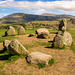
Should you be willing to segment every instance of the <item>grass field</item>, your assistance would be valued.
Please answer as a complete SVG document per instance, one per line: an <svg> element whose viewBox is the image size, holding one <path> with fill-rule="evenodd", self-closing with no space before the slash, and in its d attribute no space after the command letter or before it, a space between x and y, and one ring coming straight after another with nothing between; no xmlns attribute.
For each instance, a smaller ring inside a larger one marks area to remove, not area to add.
<svg viewBox="0 0 75 75"><path fill-rule="evenodd" d="M38 66L30 64L27 63L25 59L25 56L24 57L24 58L23 58L19 56L13 56L9 55L9 51L8 50L4 51L2 48L0 51L0 75L35 75L32 73L35 73L37 75L42 75L42 72L44 75L48 75L46 74L43 73L49 73L51 75L50 73L54 72L55 69L55 72L54 75L56 75L56 74L55 73L58 72L58 74L57 75L64 75L63 73L65 72L65 75L67 75L67 73L70 73L67 71L72 71L73 66L70 65L75 65L73 64L75 59L74 60L75 54L75 30L68 30L68 32L72 35L73 39L73 42L71 46L64 49L58 49L52 48L48 48L51 44L51 43L47 41L52 41L50 40L54 37L50 36L50 38L46 39L37 39L36 36L32 37L28 37L29 34L31 33L35 33L35 30L25 30L25 35L17 35L18 33L16 29L16 36L10 36L2 37L5 33L6 30L5 29L1 29L0 32L0 43L1 43L5 40L7 40L5 39L11 40L15 38L19 40L29 52L32 52L37 51L52 55L54 58L55 62L51 67L50 65L45 67L44 66L43 64L44 69L42 68L43 69L38 69ZM50 33L55 33L58 31L56 30L49 30ZM73 74L68 74L71 75L75 75ZM50 34L53 35L55 34ZM62 65L63 63L63 67ZM69 64L70 66L68 66ZM67 70L66 68L67 66Z"/></svg>
<svg viewBox="0 0 75 75"><path fill-rule="evenodd" d="M10 36L6 37L1 37L5 35L5 33L6 29L0 29L0 42L1 42L6 39L10 39L14 37L15 36L11 36L9 37ZM74 40L75 40L75 30L67 30L67 32L68 32L72 35L73 39ZM31 30L25 30L25 34L35 33L35 30L29 29ZM50 33L54 33L58 31L57 30L49 30ZM18 32L16 29L16 32L15 30L17 36ZM75 41L74 41L74 42L75 42Z"/></svg>
<svg viewBox="0 0 75 75"><path fill-rule="evenodd" d="M0 42L2 38L3 39L5 37L1 37L5 35L5 33L6 29L0 29ZM69 32L72 36L75 41L75 30L67 30L67 32ZM35 30L29 29L30 30L25 30L25 34L35 33ZM49 30L50 33L54 33L58 31L57 30ZM17 36L18 32L16 29L16 32L15 30ZM5 38L7 39L6 36ZM13 37L12 35L11 37ZM9 38L9 37L8 36L8 38Z"/></svg>

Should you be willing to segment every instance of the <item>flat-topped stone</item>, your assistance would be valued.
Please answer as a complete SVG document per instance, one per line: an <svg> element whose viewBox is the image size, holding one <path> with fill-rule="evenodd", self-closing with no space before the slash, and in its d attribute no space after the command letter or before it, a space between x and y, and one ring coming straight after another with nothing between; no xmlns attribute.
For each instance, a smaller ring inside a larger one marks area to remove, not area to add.
<svg viewBox="0 0 75 75"><path fill-rule="evenodd" d="M39 52L33 52L29 54L27 58L27 61L32 64L36 64L43 63L47 65L48 65L48 61L51 60L52 56L50 55Z"/></svg>
<svg viewBox="0 0 75 75"><path fill-rule="evenodd" d="M41 29L37 29L36 32L38 38L43 38L47 39L49 35L49 33L48 29L44 28L39 28Z"/></svg>

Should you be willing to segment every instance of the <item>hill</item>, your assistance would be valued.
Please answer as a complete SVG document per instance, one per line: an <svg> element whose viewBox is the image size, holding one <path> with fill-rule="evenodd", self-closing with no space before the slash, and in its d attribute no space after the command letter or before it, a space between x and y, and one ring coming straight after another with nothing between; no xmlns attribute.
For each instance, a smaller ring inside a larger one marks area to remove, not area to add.
<svg viewBox="0 0 75 75"><path fill-rule="evenodd" d="M44 13L44 14L41 15L44 16L50 16L59 17L70 18L75 18L75 16L63 14L59 15L55 14Z"/></svg>
<svg viewBox="0 0 75 75"><path fill-rule="evenodd" d="M0 24L5 24L18 23L23 23L28 22L35 21L39 20L37 21L52 21L58 19L67 18L72 19L70 18L75 18L75 16L67 15L62 16L64 15L58 15L54 16L54 15L49 16L43 15L45 16L41 15L36 15L23 13L13 13L15 14L11 14L6 16L2 18L0 18Z"/></svg>

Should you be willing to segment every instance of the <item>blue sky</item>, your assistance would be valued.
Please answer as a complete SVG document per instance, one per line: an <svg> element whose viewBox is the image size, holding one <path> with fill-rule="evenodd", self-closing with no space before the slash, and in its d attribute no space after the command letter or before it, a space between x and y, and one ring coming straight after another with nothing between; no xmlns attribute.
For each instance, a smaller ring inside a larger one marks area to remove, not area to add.
<svg viewBox="0 0 75 75"><path fill-rule="evenodd" d="M0 18L13 13L19 13L17 12L22 13L26 13L39 15L44 13L57 14L61 14L74 15L75 17L75 0L0 0Z"/></svg>

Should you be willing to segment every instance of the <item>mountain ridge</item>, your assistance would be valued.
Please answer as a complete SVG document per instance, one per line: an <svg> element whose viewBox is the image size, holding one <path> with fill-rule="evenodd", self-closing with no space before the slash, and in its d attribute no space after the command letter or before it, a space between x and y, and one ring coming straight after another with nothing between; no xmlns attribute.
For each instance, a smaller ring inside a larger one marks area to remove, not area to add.
<svg viewBox="0 0 75 75"><path fill-rule="evenodd" d="M67 15L58 15L54 16L54 15L49 16L45 15L44 16L42 15L37 15L24 13L15 13L8 15L2 18L0 18L0 24L7 24L16 23L20 23L24 22L22 23L26 22L37 21L37 20L40 21L52 21L57 19L68 18L68 19L75 18L75 16Z"/></svg>

